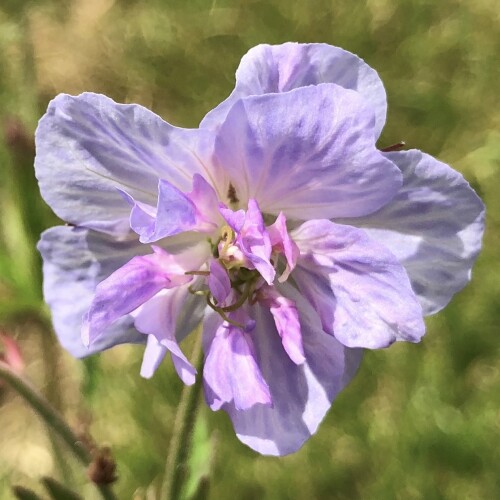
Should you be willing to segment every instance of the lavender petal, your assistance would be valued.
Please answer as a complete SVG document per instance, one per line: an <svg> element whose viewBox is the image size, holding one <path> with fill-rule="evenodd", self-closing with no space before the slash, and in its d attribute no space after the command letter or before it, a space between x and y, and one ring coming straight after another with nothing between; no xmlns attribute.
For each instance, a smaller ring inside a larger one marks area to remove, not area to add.
<svg viewBox="0 0 500 500"><path fill-rule="evenodd" d="M214 410L220 409L224 404L232 403L237 410L247 410L255 406L267 406L272 404L270 398L268 385L262 376L260 369L255 358L253 342L250 334L232 325L225 323L217 328L206 352L203 376L206 400L210 407ZM204 335L211 335L208 331Z"/></svg>
<svg viewBox="0 0 500 500"><path fill-rule="evenodd" d="M76 357L84 357L122 343L142 343L146 339L133 327L133 319L129 316L122 318L108 328L105 335L100 337L88 349L83 343L80 334L83 316L90 306L97 285L134 256L151 250L147 247L139 244L136 239L117 242L108 235L82 228L76 228L65 226L58 226L44 232L38 245L43 261L44 287L44 297L51 310L54 329L62 346Z"/></svg>
<svg viewBox="0 0 500 500"><path fill-rule="evenodd" d="M218 132L215 147L216 160L226 171L241 203L245 205L250 199L257 199L262 212L276 214L283 212L286 217L302 220L310 218L351 217L372 213L391 200L401 186L402 176L398 168L375 148L373 112L367 107L360 94L333 84L322 84L298 89L283 93L249 97L238 100L231 109Z"/></svg>
<svg viewBox="0 0 500 500"><path fill-rule="evenodd" d="M374 134L377 139L386 121L387 104L385 90L377 72L356 55L337 47L326 44L309 44L285 43L280 45L270 45L264 44L254 47L243 57L236 73L236 86L230 96L206 116L201 123L202 127L216 129L224 120L231 107L239 98L254 95L284 92L297 88L324 83L333 83L347 89L355 90L360 93L373 109L375 116Z"/></svg>
<svg viewBox="0 0 500 500"><path fill-rule="evenodd" d="M40 121L36 134L36 153L35 167L42 195L59 217L71 223L123 237L129 231L128 222L129 209L116 188L125 190L138 201L156 206L158 179L163 178L182 191L190 190L192 176L197 173L208 175L214 186L220 184L215 170L206 165L200 158L210 158L213 147L213 134L209 131L183 129L172 126L150 111L138 105L118 104L103 95L85 93L78 96L59 95L50 103L47 112Z"/></svg>
<svg viewBox="0 0 500 500"><path fill-rule="evenodd" d="M282 347L272 316L266 307L254 306L255 318L257 322L253 335L256 352L263 376L269 385L273 406L256 405L245 411L239 411L231 402L222 407L230 414L238 439L259 453L266 455L286 455L296 451L314 434L336 396L344 388L354 375L360 363L362 350L346 348L331 336L323 332L316 314L301 296L287 283L280 286L280 293L294 301L299 309L306 362L301 365L294 364Z"/></svg>
<svg viewBox="0 0 500 500"><path fill-rule="evenodd" d="M446 306L454 294L461 290L470 280L472 267L480 251L484 229L485 206L461 174L431 156L416 150L390 153L385 155L400 168L404 177L403 187L390 203L374 214L358 219L345 219L345 223L361 227L375 240L389 248L407 270L412 286L426 315L434 314Z"/></svg>
<svg viewBox="0 0 500 500"><path fill-rule="evenodd" d="M425 328L421 307L411 287L406 271L393 254L382 245L372 239L362 230L349 226L337 224L327 220L313 220L305 223L291 233L302 254L293 276L299 288L319 313L324 330L332 334L347 347L361 347L373 349L385 347L396 341L418 342L424 334Z"/></svg>

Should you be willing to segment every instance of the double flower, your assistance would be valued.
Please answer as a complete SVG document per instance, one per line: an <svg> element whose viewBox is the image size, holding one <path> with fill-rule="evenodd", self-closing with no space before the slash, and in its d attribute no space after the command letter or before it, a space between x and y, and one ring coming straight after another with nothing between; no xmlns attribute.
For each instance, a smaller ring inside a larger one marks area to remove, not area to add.
<svg viewBox="0 0 500 500"><path fill-rule="evenodd" d="M74 226L54 227L43 234L39 247L44 259L45 297L52 310L55 328L61 342L74 356L85 356L123 342L146 342L142 374L149 378L168 353L181 379L189 385L202 375L208 405L228 411L239 439L264 455L293 453L316 429L335 397L355 374L363 348L383 348L396 341L418 342L424 333L423 316L439 311L470 278L470 270L480 248L485 207L460 174L421 151L380 152L375 145L386 119L385 91L376 72L353 54L324 44L289 44L257 47L244 56L237 72L234 92L204 118L199 129L175 128L141 106L117 104L101 94L59 95L51 103L37 130L36 170L43 196L56 213ZM178 345L201 322L205 367L198 376Z"/></svg>

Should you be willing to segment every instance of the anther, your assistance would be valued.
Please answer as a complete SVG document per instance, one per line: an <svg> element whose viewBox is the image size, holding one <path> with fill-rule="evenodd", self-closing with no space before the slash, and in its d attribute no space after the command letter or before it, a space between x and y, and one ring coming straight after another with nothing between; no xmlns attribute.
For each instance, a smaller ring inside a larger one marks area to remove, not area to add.
<svg viewBox="0 0 500 500"><path fill-rule="evenodd" d="M235 204L239 203L239 200L236 193L235 187L230 183L228 188L227 197L231 204Z"/></svg>

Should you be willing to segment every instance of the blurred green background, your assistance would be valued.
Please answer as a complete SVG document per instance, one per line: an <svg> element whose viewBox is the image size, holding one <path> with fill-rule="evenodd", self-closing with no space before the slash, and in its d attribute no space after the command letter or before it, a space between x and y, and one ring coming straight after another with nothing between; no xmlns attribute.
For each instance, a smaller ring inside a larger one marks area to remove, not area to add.
<svg viewBox="0 0 500 500"><path fill-rule="evenodd" d="M442 159L463 173L486 202L488 212L484 251L474 269L472 283L440 314L427 320L428 334L420 345L393 345L389 350L367 352L360 372L334 405L316 435L298 453L281 459L257 456L237 440L225 413L202 410L196 431L197 451L192 469L199 472L213 466L209 499L493 499L500 498L500 401L499 324L500 270L497 259L500 235L500 105L500 13L497 0L369 0L365 1L213 0L2 0L0 7L0 119L4 130L0 145L0 326L20 342L27 374L78 431L91 434L97 443L111 445L118 464L119 479L114 488L119 498L147 499L162 471L181 385L167 362L150 382L138 376L143 347L121 346L84 362L72 359L58 345L49 329L41 294L40 259L34 247L41 230L59 222L40 199L32 169L32 134L50 99L58 93L102 92L118 101L142 103L178 126L196 126L204 115L232 90L237 63L247 50L258 43L325 42L356 52L379 72L387 88L389 105L388 122L380 141L381 147L403 140ZM68 482L87 499L96 495L78 464L56 442L54 446L39 420L6 386L0 387L0 498L10 498L10 484L19 484L41 491L38 480L44 474Z"/></svg>

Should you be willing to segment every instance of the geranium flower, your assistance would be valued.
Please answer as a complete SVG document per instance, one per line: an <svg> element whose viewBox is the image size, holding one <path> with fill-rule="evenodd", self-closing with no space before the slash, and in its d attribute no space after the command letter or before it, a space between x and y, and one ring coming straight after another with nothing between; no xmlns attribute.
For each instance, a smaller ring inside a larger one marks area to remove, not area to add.
<svg viewBox="0 0 500 500"><path fill-rule="evenodd" d="M55 329L63 346L79 358L125 342L147 343L141 373L149 378L168 353L181 379L189 385L197 375L178 343L202 321L205 359L203 378L207 404L228 411L239 439L262 454L282 455L295 451L315 432L331 403L356 372L363 348L383 348L396 341L418 342L424 333L423 316L440 310L465 285L481 245L484 206L460 174L420 150L383 153L375 145L386 119L385 90L376 72L354 54L325 44L287 44L277 46L259 45L244 56L236 74L236 86L230 97L207 115L198 129L176 128L141 106L117 104L105 96L88 93L78 96L58 95L51 103L36 132L36 170L44 199L68 225L46 230L39 245L44 261L44 295L52 310Z"/></svg>

